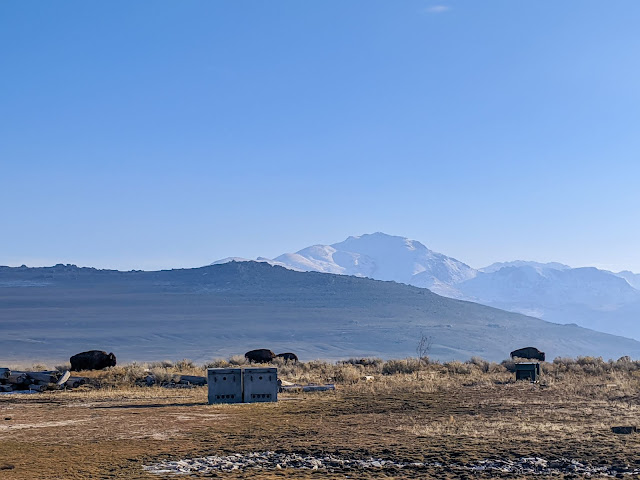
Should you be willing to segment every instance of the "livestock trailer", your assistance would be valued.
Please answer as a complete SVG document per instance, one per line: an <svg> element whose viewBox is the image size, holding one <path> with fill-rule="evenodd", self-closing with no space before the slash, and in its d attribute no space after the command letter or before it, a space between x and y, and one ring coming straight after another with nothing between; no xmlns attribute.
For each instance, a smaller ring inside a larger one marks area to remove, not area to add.
<svg viewBox="0 0 640 480"><path fill-rule="evenodd" d="M516 380L524 380L528 379L532 382L537 382L540 375L540 364L536 362L524 362L522 363L516 363L515 368Z"/></svg>

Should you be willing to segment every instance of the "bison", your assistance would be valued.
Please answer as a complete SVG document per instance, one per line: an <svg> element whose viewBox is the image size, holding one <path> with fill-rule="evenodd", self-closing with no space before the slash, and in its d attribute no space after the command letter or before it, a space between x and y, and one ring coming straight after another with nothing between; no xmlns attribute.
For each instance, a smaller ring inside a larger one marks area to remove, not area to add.
<svg viewBox="0 0 640 480"><path fill-rule="evenodd" d="M545 353L540 351L534 347L526 347L519 349L515 350L510 353L511 358L516 358L514 357L529 359L534 359L542 361L545 361Z"/></svg>
<svg viewBox="0 0 640 480"><path fill-rule="evenodd" d="M289 352L285 352L287 353L280 353L276 355L276 357L281 358L285 361L288 362L294 362L292 363L298 362L298 358L296 354Z"/></svg>
<svg viewBox="0 0 640 480"><path fill-rule="evenodd" d="M276 355L271 350L267 349L256 349L245 353L245 357L249 362L260 363L269 363L274 359Z"/></svg>
<svg viewBox="0 0 640 480"><path fill-rule="evenodd" d="M70 357L71 369L73 371L88 370L99 370L116 365L116 356L112 353L107 354L105 351L91 350L74 355Z"/></svg>

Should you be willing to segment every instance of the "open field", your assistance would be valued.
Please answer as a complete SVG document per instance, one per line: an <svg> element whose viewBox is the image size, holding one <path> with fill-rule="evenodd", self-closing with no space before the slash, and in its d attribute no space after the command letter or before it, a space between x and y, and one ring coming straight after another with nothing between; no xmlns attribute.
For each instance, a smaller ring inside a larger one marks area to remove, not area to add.
<svg viewBox="0 0 640 480"><path fill-rule="evenodd" d="M254 469L207 473L208 478L530 478L531 474L505 471L472 469L485 460L517 460L523 457L540 457L552 463L562 458L620 473L640 467L640 434L616 435L609 430L612 425L637 425L640 412L640 380L635 362L613 364L587 360L580 363L566 361L545 365L546 372L540 385L513 381L513 375L500 365L477 363L429 364L417 372L382 375L382 363L367 366L315 364L281 368L284 377L296 381L303 374L323 381L343 370L338 391L301 394L282 394L279 403L211 406L206 404L206 388L177 389L118 386L31 395L0 396L0 477L7 480L40 479L170 479L172 475L147 472L143 467L167 460L270 451L320 457L331 455L343 461L377 459L402 463L403 468L391 465L324 469L275 468L258 471ZM553 478L578 478L587 476L565 468ZM361 373L376 373L374 382L357 381ZM112 371L95 375L113 376Z"/></svg>

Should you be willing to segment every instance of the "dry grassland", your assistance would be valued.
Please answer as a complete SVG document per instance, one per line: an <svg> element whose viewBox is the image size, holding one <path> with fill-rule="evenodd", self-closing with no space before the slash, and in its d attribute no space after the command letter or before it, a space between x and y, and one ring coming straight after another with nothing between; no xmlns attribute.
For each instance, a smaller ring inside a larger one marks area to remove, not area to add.
<svg viewBox="0 0 640 480"><path fill-rule="evenodd" d="M146 479L172 478L143 471L143 466L162 460L269 450L313 454L334 454L342 458L376 457L406 462L439 461L442 467L368 469L360 471L333 472L289 469L210 474L222 478L495 478L497 473L461 471L455 465L483 459L515 459L529 455L553 459L564 457L594 464L640 466L640 434L616 435L609 430L612 425L639 425L640 403L640 379L634 366L616 368L596 360L592 363L560 362L545 365L546 374L540 384L517 382L503 366L479 362L422 365L418 371L394 374L391 370L411 370L398 365L381 374L386 365L331 365L327 364L283 366L281 373L288 380L340 380L336 392L282 394L277 404L207 405L206 388L174 389L135 386L135 374L125 380L126 368L93 374L103 380L102 388L27 395L0 396L0 477L4 480L49 479ZM364 374L375 374L374 382L357 381ZM181 371L201 371L192 365L183 365ZM525 478L505 473L504 478ZM176 366L155 367L171 370Z"/></svg>

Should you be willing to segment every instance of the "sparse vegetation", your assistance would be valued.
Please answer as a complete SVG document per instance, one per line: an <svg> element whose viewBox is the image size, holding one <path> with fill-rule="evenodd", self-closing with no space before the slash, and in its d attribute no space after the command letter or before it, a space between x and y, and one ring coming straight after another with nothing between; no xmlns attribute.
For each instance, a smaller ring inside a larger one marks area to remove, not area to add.
<svg viewBox="0 0 640 480"><path fill-rule="evenodd" d="M475 356L465 362L451 361L442 363L430 360L426 356L421 359L413 358L384 360L377 358L352 358L334 363L317 360L306 362L288 362L276 357L272 363L264 365L279 367L279 378L296 383L333 383L344 385L357 383L365 377L374 377L379 381L389 377L410 375L418 373L439 377L452 375L459 376L471 376L478 380L499 377L505 381L513 380L511 375L515 370L515 361L506 360L498 364ZM82 388L108 388L131 387L138 385L145 385L145 379L150 375L154 376L158 385L162 385L177 381L181 375L205 376L207 368L226 368L248 365L244 356L237 355L226 359L217 359L200 366L187 359L174 362L168 360L150 363L135 363L118 366L99 371L86 371L78 374L90 378L90 385ZM545 383L563 381L568 378L574 383L579 379L590 377L604 378L610 383L619 382L621 378L640 379L640 361L634 361L627 357L606 361L599 357L579 357L575 359L569 358L557 358L550 362L541 362ZM68 369L68 364L55 367L59 372ZM47 370L48 366L38 365L39 370ZM405 378L406 383L413 380Z"/></svg>
<svg viewBox="0 0 640 480"><path fill-rule="evenodd" d="M465 362L420 362L415 358L383 361L379 359L351 359L335 363L321 361L286 363L276 359L280 377L289 381L339 384L336 391L313 393L285 393L278 404L226 405L206 405L206 387L179 389L139 386L146 376L153 373L160 382L170 382L181 375L204 375L204 367L189 361L130 364L82 374L91 377L93 384L70 391L0 397L0 418L10 418L0 425L0 460L0 465L10 465L6 479L19 480L31 479L35 468L40 479L67 478L159 478L143 472L141 465L148 461L271 450L313 454L339 452L342 458L360 458L378 455L404 462L431 460L441 462L444 466L381 472L369 470L363 478L461 478L451 465L488 458L514 460L520 457L569 458L593 464L633 465L640 445L640 435L614 435L611 425L636 425L640 407L640 363L625 358L614 361L585 357L575 359L560 358L544 364L541 383L515 382L510 360L499 365L476 357ZM69 476L65 462L53 461L64 453L82 459L80 475ZM311 471L285 470L273 473L265 471L261 478L311 478ZM226 478L251 478L253 471L224 474ZM228 366L240 359L214 360L207 365ZM475 472L474 477L491 478L491 472ZM503 478L526 478L505 474Z"/></svg>

